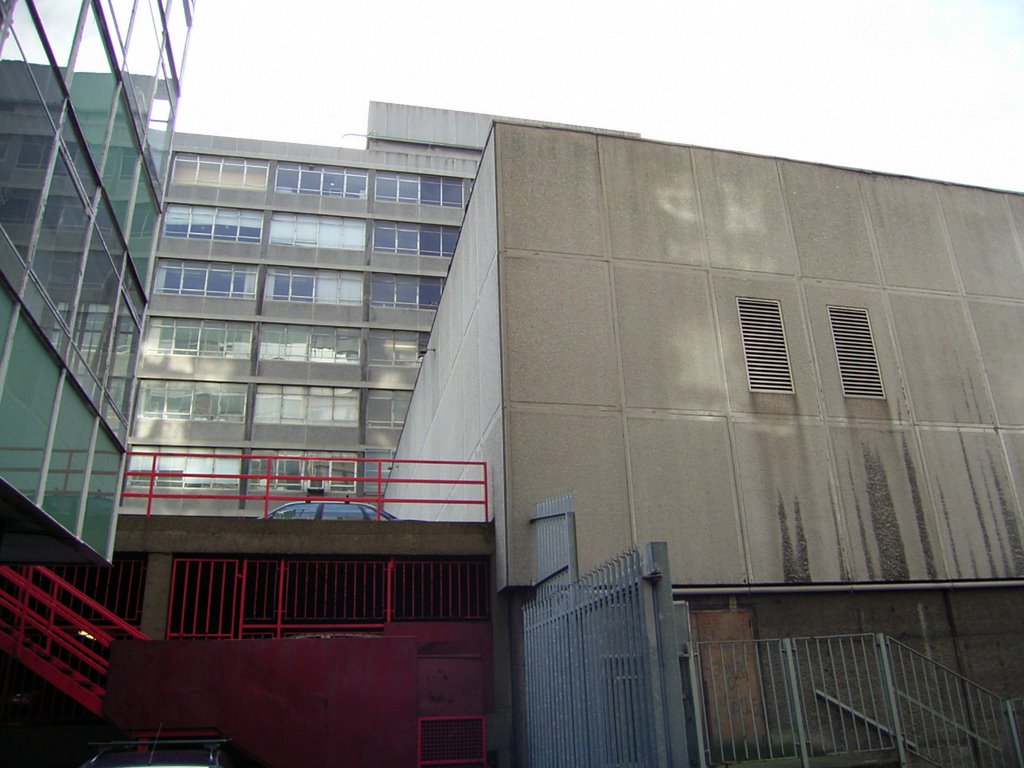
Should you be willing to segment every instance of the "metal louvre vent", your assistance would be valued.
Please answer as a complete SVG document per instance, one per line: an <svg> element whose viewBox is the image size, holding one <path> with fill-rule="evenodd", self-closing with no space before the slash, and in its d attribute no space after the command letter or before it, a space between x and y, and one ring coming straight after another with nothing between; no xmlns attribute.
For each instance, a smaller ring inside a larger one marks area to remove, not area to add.
<svg viewBox="0 0 1024 768"><path fill-rule="evenodd" d="M843 392L848 397L884 398L885 394L881 378L867 310L860 308L829 306L828 310Z"/></svg>
<svg viewBox="0 0 1024 768"><path fill-rule="evenodd" d="M761 299L737 297L737 302L750 391L756 392L793 393L793 384L787 346L780 305L777 301Z"/></svg>
<svg viewBox="0 0 1024 768"><path fill-rule="evenodd" d="M486 763L486 734L484 717L475 716L464 716L460 717L424 717L419 719L418 767L435 766L439 768L446 768L457 765L463 768L483 768Z"/></svg>

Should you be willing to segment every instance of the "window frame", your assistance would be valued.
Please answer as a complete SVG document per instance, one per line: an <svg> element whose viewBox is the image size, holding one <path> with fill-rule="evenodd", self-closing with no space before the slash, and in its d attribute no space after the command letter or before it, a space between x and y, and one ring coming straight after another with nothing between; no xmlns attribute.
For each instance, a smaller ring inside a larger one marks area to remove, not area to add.
<svg viewBox="0 0 1024 768"><path fill-rule="evenodd" d="M264 296L266 300L271 301L349 306L361 306L363 301L363 273L354 271L309 269L283 266L276 266L268 269ZM296 287L305 287L300 281L309 281L309 293L296 291ZM287 280L287 293L279 292L280 280ZM354 295L353 287L358 287L358 296ZM333 295L334 299L326 298Z"/></svg>
<svg viewBox="0 0 1024 768"><path fill-rule="evenodd" d="M374 199L378 201L408 204L426 205L461 209L464 205L464 183L462 178L456 177L388 172L377 172L374 185ZM424 187L432 190L436 188L436 194L424 195ZM388 190L393 187L393 192Z"/></svg>
<svg viewBox="0 0 1024 768"><path fill-rule="evenodd" d="M242 264L227 262L208 262L196 260L160 259L157 264L154 286L154 294L251 300L256 299L257 269L256 265ZM210 274L218 275L228 273L228 287L226 291L218 289L210 291ZM175 270L178 270L177 289L168 285L168 279ZM192 286L186 286L186 277L190 278Z"/></svg>
<svg viewBox="0 0 1024 768"><path fill-rule="evenodd" d="M289 194L300 194L353 199L364 199L368 198L369 180L369 170L335 166L312 166L295 163L279 162L275 171L274 184L274 191ZM281 180L282 172L296 174L294 185L283 184ZM340 192L336 188L328 189L328 180L332 177L342 177ZM319 176L319 184L306 186L305 181L306 176L310 177ZM360 189L359 180L363 183Z"/></svg>
<svg viewBox="0 0 1024 768"><path fill-rule="evenodd" d="M250 359L252 346L252 324L238 321L215 320L204 318L150 317L147 328L145 348L145 354L165 356L208 357L220 359ZM224 336L223 343L219 344L221 354L210 354L211 346L208 337L214 333L223 330ZM178 343L179 331L184 337L194 326L195 332L195 348ZM245 352L235 351L242 342L238 339L232 341L231 333L246 332ZM169 337L170 345L164 344L165 337ZM169 329L170 334L162 333Z"/></svg>
<svg viewBox="0 0 1024 768"><path fill-rule="evenodd" d="M246 403L247 385L243 383L194 380L145 379L140 382L138 418L174 421L236 423L244 423L246 415ZM209 398L209 407L204 409L201 405L197 413L197 402L202 403L201 398ZM240 408L225 408L231 402L239 402ZM160 408L151 407L154 402L163 402ZM187 398L187 408L183 407Z"/></svg>
<svg viewBox="0 0 1024 768"><path fill-rule="evenodd" d="M203 155L194 153L175 153L171 171L171 184L191 184L236 189L266 190L269 177L269 162L245 158L222 156ZM224 182L224 171L226 166L233 168L242 166L241 183ZM194 169L189 180L188 166L190 162L194 163ZM262 182L256 181L261 172L262 170ZM205 177L201 172L205 170ZM250 175L254 180L250 182Z"/></svg>

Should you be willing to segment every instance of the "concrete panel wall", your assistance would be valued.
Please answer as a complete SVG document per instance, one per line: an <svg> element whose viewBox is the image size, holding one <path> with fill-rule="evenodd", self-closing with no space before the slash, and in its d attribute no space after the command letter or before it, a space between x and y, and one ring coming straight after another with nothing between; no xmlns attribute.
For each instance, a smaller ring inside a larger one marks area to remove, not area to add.
<svg viewBox="0 0 1024 768"><path fill-rule="evenodd" d="M427 351L422 361L405 427L396 454L396 462L413 459L488 462L492 483L488 490L491 519L504 517L504 478L500 470L504 463L498 307L497 214L492 150L484 155L446 284L443 301L435 318ZM481 521L485 510L479 505L435 504L401 506L403 518ZM456 500L479 497L481 492L449 484L439 485L390 484L388 496ZM481 470L471 467L456 478L451 467L404 466L402 476L423 479L479 479ZM505 564L504 552L498 552L497 565L499 581Z"/></svg>
<svg viewBox="0 0 1024 768"><path fill-rule="evenodd" d="M503 488L506 505L496 516L499 586L530 585L533 575L531 518L536 501L573 491L580 528L581 563L601 563L626 546L668 540L676 582L701 585L919 581L1023 576L1021 495L1024 490L1021 380L1024 375L1024 304L1018 287L1024 279L1024 197L1009 194L601 134L498 122L474 196L496 202L494 240L471 245L465 230L452 274L497 263L497 283L459 278L446 289L434 334L440 366L422 371L402 446L427 446L439 417L491 448L493 488ZM768 299L780 304L795 392L751 393L737 310L737 297ZM855 398L844 393L828 308L865 310L885 396ZM492 352L500 338L500 357L476 362L489 368L475 380L463 366L461 344ZM499 307L500 319L471 328L456 318L472 303Z"/></svg>
<svg viewBox="0 0 1024 768"><path fill-rule="evenodd" d="M691 584L933 580L1024 575L1017 553L1021 536L1018 474L1001 441L1017 447L1023 353L1014 333L1024 309L1015 287L1024 273L1014 196L784 161L588 134L499 125L497 129L504 379L508 446L510 581L525 584L531 579L528 518L540 498L573 491L581 528L598 518L607 535L581 537L582 559L597 562L616 553L625 529L637 544L660 538L670 542L675 579ZM792 395L750 392L736 304L737 297L773 299L780 303L794 385ZM879 398L844 396L828 307L865 309L885 395ZM626 488L618 521L603 518Z"/></svg>

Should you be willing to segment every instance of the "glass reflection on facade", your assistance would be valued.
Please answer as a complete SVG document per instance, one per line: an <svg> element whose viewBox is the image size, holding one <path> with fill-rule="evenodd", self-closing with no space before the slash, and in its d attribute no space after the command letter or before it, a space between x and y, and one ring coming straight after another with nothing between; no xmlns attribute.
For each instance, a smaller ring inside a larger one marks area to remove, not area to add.
<svg viewBox="0 0 1024 768"><path fill-rule="evenodd" d="M194 0L0 0L0 477L104 557L112 552L118 474L123 457L150 261Z"/></svg>

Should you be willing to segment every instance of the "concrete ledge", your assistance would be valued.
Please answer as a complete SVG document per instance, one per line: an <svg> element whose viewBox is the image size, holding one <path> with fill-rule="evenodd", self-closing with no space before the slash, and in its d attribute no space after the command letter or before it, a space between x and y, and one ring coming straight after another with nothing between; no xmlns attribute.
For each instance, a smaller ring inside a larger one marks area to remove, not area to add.
<svg viewBox="0 0 1024 768"><path fill-rule="evenodd" d="M372 522L362 521L302 521L184 516L143 516L121 515L118 521L115 550L120 552L229 554L375 555L384 556L492 556L494 552L494 531L492 523L448 523L409 521Z"/></svg>

